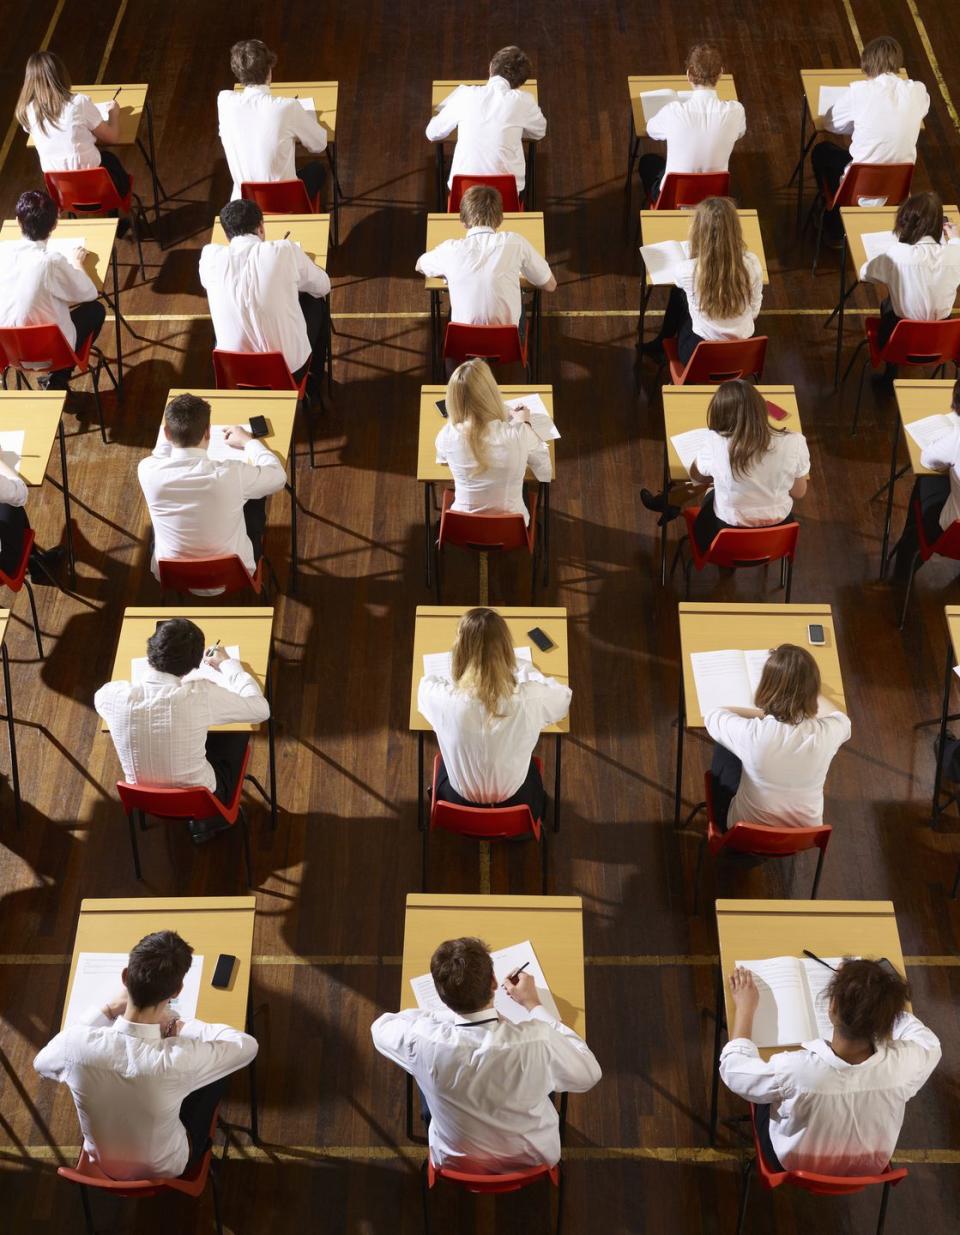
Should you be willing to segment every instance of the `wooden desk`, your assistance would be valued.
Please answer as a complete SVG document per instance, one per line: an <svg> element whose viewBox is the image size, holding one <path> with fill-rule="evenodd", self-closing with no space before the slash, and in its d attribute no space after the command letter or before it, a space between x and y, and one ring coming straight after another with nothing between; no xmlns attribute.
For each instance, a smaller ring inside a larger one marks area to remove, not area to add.
<svg viewBox="0 0 960 1235"><path fill-rule="evenodd" d="M291 527L291 592L296 592L298 566L296 455L294 434L298 397L296 391L228 390L194 388L189 390L175 388L169 391L164 405L180 394L189 393L205 399L211 406L211 425L246 425L252 415L261 414L265 416L271 431L260 440L279 457L283 466L289 466L290 481L287 487L290 499Z"/></svg>
<svg viewBox="0 0 960 1235"><path fill-rule="evenodd" d="M931 817L932 828L940 831L940 816L955 798L947 793L945 801L941 802L941 789L943 777L944 753L948 722L958 718L949 714L949 705L952 687L956 679L954 668L960 661L960 606L948 605L944 610L948 634L941 714ZM957 885L955 881L953 895L957 893Z"/></svg>
<svg viewBox="0 0 960 1235"><path fill-rule="evenodd" d="M276 827L277 810L275 760L275 741L271 670L274 611L273 607L211 607L133 607L125 608L110 681L130 681L131 660L146 656L146 644L159 622L178 617L187 618L202 629L207 646L212 646L219 639L223 646L238 645L244 667L255 677L270 703L270 717L267 722L270 786L271 826ZM256 732L261 725L246 722L215 726L215 731ZM100 732L109 732L106 722L101 717Z"/></svg>
<svg viewBox="0 0 960 1235"><path fill-rule="evenodd" d="M704 728L690 657L693 653L729 649L749 650L791 643L806 648L817 662L822 681L821 694L840 709L846 711L838 652L831 607L823 604L734 604L682 602L678 606L681 649L681 672L678 708L678 734L675 797L675 822L679 823L682 794L684 728ZM821 646L809 645L808 623L823 625L826 642Z"/></svg>
<svg viewBox="0 0 960 1235"><path fill-rule="evenodd" d="M269 241L282 240L289 232L289 240L299 244L308 257L318 266L325 270L328 254L331 216L327 214L289 214L271 215L264 215L265 239ZM212 227L211 243L228 244L219 216Z"/></svg>
<svg viewBox="0 0 960 1235"><path fill-rule="evenodd" d="M630 75L627 80L630 109L631 131L631 150L634 142L646 135L646 122L642 105L641 95L650 91L671 89L676 92L694 90L685 73L660 75ZM717 95L721 100L730 101L738 99L733 75L725 72L718 80L716 88Z"/></svg>
<svg viewBox="0 0 960 1235"><path fill-rule="evenodd" d="M143 937L159 930L175 930L204 958L196 1016L201 1020L252 1031L251 970L256 899L253 895L241 897L82 899L61 1022L63 1030L80 952L127 952ZM221 991L210 985L217 959L222 952L238 957L231 986ZM249 1065L252 1137L258 1139L255 1061Z"/></svg>
<svg viewBox="0 0 960 1235"><path fill-rule="evenodd" d="M14 797L14 807L16 826L20 828L22 821L22 810L16 744L16 738L8 652L5 640L11 614L10 608L0 608L0 659L2 666L5 695L5 705L8 733L8 742L11 766L11 779Z"/></svg>

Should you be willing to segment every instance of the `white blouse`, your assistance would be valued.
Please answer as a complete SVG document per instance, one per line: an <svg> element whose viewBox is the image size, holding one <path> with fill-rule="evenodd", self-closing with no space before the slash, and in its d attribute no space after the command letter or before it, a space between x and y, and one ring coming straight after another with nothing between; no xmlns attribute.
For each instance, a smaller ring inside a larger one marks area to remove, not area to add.
<svg viewBox="0 0 960 1235"><path fill-rule="evenodd" d="M717 517L725 523L739 527L768 526L783 521L791 512L793 501L789 493L795 481L808 475L810 470L810 456L805 438L801 433L777 432L772 433L770 448L760 460L753 463L748 474L735 476L731 468L729 452L730 439L711 430L694 463L701 475L711 477L714 485L714 507Z"/></svg>
<svg viewBox="0 0 960 1235"><path fill-rule="evenodd" d="M29 104L27 110L29 123L26 130L34 140L43 172L81 170L101 166L101 157L93 131L105 122L105 117L89 97L83 94L73 94L61 113L56 124L46 123L46 134L40 128L33 103Z"/></svg>
<svg viewBox="0 0 960 1235"><path fill-rule="evenodd" d="M762 268L759 258L751 252L745 252L744 259L749 281L749 300L741 313L728 319L711 319L701 310L696 289L696 275L697 259L690 258L678 264L675 270L675 284L686 293L694 333L706 341L722 341L751 338L754 333L755 320L760 310L763 291L763 279Z"/></svg>
<svg viewBox="0 0 960 1235"><path fill-rule="evenodd" d="M436 440L437 463L448 465L455 483L455 498L451 510L468 513L506 512L522 515L527 525L530 516L523 499L523 483L528 465L538 480L549 482L553 476L547 444L541 441L528 423L490 422L486 430L486 465L482 471L478 469L474 455L460 426L448 423L440 430Z"/></svg>
<svg viewBox="0 0 960 1235"><path fill-rule="evenodd" d="M883 284L887 287L892 308L898 317L911 320L930 321L947 319L951 314L960 282L960 239L951 239L947 244L926 235L913 245L897 241L884 252L864 262L859 273L861 280Z"/></svg>

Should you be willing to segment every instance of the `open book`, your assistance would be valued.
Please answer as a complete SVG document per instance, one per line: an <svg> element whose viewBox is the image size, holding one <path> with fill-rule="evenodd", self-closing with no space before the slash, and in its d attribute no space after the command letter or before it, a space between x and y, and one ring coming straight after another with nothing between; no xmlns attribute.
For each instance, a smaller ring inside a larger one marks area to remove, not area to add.
<svg viewBox="0 0 960 1235"><path fill-rule="evenodd" d="M828 86L821 86L819 91L818 108L818 112L821 117L825 116L849 87L845 86L834 87Z"/></svg>
<svg viewBox="0 0 960 1235"><path fill-rule="evenodd" d="M533 393L504 401L506 407L513 409L522 406L528 409L531 427L542 442L559 439L560 435L540 395Z"/></svg>
<svg viewBox="0 0 960 1235"><path fill-rule="evenodd" d="M867 260L870 260L886 252L897 242L897 238L893 231L881 231L872 233L864 233L861 237Z"/></svg>
<svg viewBox="0 0 960 1235"><path fill-rule="evenodd" d="M646 125L649 125L650 120L666 106L677 101L684 102L694 95L692 90L685 90L677 91L671 88L662 88L640 93L640 99Z"/></svg>
<svg viewBox="0 0 960 1235"><path fill-rule="evenodd" d="M80 952L65 1019L65 1028L75 1024L89 1008L102 1005L118 997L122 990L121 974L128 962L128 953ZM195 1018L204 958L194 953L190 969L184 979L182 992L168 1005L179 1019L186 1020Z"/></svg>
<svg viewBox="0 0 960 1235"><path fill-rule="evenodd" d="M452 651L437 653L423 654L424 676L436 676L452 681ZM524 662L532 665L532 654L529 646L514 648L515 659L519 663Z"/></svg>
<svg viewBox="0 0 960 1235"><path fill-rule="evenodd" d="M10 467L19 472L23 451L25 435L25 430L7 430L0 432L0 459Z"/></svg>
<svg viewBox="0 0 960 1235"><path fill-rule="evenodd" d="M938 438L953 428L956 423L956 418L954 414L936 414L922 418L904 426L905 430L922 450Z"/></svg>
<svg viewBox="0 0 960 1235"><path fill-rule="evenodd" d="M494 999L494 1008L501 1017L514 1023L521 1023L530 1020L530 1014L500 988L507 976L526 964L525 971L533 976L541 1003L550 1016L560 1020L559 1012L531 942L526 941L490 953L498 986ZM431 975L427 974L411 979L411 986L418 1006L421 1010L450 1012L439 997Z"/></svg>
<svg viewBox="0 0 960 1235"><path fill-rule="evenodd" d="M651 282L656 285L674 283L676 267L689 258L689 241L667 240L640 247L640 254Z"/></svg>
<svg viewBox="0 0 960 1235"><path fill-rule="evenodd" d="M755 696L770 649L741 650L736 648L710 652L695 652L690 655L701 715L705 716L714 708L754 708ZM822 696L818 700L817 717L827 716L838 710L837 705Z"/></svg>
<svg viewBox="0 0 960 1235"><path fill-rule="evenodd" d="M223 682L218 670L211 668L202 662L198 668L185 675L184 681L204 679L213 680L219 684ZM134 684L140 683L149 671L149 663L146 657L131 658L131 672L130 681ZM223 648L230 659L240 660L240 650L238 645L230 645Z"/></svg>
<svg viewBox="0 0 960 1235"><path fill-rule="evenodd" d="M834 975L832 971L842 964L843 958L823 958L826 964L807 958L784 956L763 960L739 960L734 963L753 972L760 998L753 1024L752 1040L761 1048L794 1045L820 1037L831 1039L833 1030L829 1017L825 990Z"/></svg>

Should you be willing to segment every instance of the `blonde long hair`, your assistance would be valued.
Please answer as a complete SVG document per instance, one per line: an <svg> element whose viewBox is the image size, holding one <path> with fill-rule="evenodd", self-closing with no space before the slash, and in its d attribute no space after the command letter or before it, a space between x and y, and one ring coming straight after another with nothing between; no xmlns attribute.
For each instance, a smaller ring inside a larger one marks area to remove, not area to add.
<svg viewBox="0 0 960 1235"><path fill-rule="evenodd" d="M71 98L71 79L64 63L54 52L42 51L30 55L26 65L24 81L18 100L15 113L17 122L26 130L30 127L28 108L32 102L36 123L41 133L47 134L47 124L56 127L65 106Z"/></svg>
<svg viewBox="0 0 960 1235"><path fill-rule="evenodd" d="M689 236L689 254L696 260L695 287L701 311L714 320L724 320L741 314L750 302L750 282L744 258L746 251L741 225L734 203L730 198L707 198L696 207Z"/></svg>
<svg viewBox="0 0 960 1235"><path fill-rule="evenodd" d="M482 471L487 465L486 444L487 428L491 423L508 420L508 413L491 370L484 360L475 358L462 363L452 374L447 386L446 403L451 423L459 427L476 462L476 469Z"/></svg>
<svg viewBox="0 0 960 1235"><path fill-rule="evenodd" d="M709 404L707 415L708 428L728 439L728 448L731 471L735 477L742 477L771 447L775 434L785 434L785 429L774 429L769 422L766 402L753 384L741 378L720 383Z"/></svg>
<svg viewBox="0 0 960 1235"><path fill-rule="evenodd" d="M500 715L500 707L513 692L516 681L516 663L512 639L507 626L502 617L492 609L479 607L467 611L461 618L452 654L452 672L454 682L462 689L475 696L483 705L489 717L494 718Z"/></svg>

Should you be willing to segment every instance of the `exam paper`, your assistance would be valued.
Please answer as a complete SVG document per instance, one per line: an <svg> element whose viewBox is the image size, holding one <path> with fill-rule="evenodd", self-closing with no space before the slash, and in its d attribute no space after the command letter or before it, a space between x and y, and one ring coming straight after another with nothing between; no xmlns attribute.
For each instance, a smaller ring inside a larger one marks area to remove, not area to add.
<svg viewBox="0 0 960 1235"><path fill-rule="evenodd" d="M861 237L867 261L887 251L898 240L892 230L873 233L865 233Z"/></svg>
<svg viewBox="0 0 960 1235"><path fill-rule="evenodd" d="M128 962L128 953L80 952L70 995L65 1023L65 1028L78 1023L83 1013L93 1006L100 1006L117 997L122 991L121 975ZM181 994L169 1002L170 1009L182 1020L194 1019L196 1014L204 957L194 953L190 970L185 977Z"/></svg>
<svg viewBox="0 0 960 1235"><path fill-rule="evenodd" d="M424 676L434 676L452 680L452 652L447 652L427 654L423 654ZM518 663L524 662L532 665L532 656L530 646L514 647L515 658Z"/></svg>
<svg viewBox="0 0 960 1235"><path fill-rule="evenodd" d="M10 430L0 432L0 459L19 473L23 451L25 432L21 430Z"/></svg>
<svg viewBox="0 0 960 1235"><path fill-rule="evenodd" d="M52 237L47 240L47 247L48 251L58 252L69 258L78 248L86 248L86 242L85 237L79 236L71 236L69 237Z"/></svg>
<svg viewBox="0 0 960 1235"><path fill-rule="evenodd" d="M501 989L507 975L526 965L525 971L533 976L541 1004L550 1015L560 1021L559 1012L531 942L527 940L490 953L498 986L494 999L494 1008L501 1017L513 1023L521 1023L530 1019L530 1014ZM409 980L417 1005L421 1010L451 1013L438 995L430 973Z"/></svg>
<svg viewBox="0 0 960 1235"><path fill-rule="evenodd" d="M245 453L243 449L237 449L227 444L224 434L228 426L218 425L210 425L210 440L207 451L209 459L217 461L242 461ZM250 426L249 423L240 426L250 432Z"/></svg>
<svg viewBox="0 0 960 1235"><path fill-rule="evenodd" d="M535 393L504 401L508 408L514 409L522 406L528 410L531 427L541 441L557 440L561 437L540 395Z"/></svg>
<svg viewBox="0 0 960 1235"><path fill-rule="evenodd" d="M692 465L710 435L710 429L702 427L671 436L670 440L685 469L689 473Z"/></svg>
<svg viewBox="0 0 960 1235"><path fill-rule="evenodd" d="M845 92L849 88L846 86L835 87L827 86L821 86L819 91L818 108L818 112L821 117L826 116L827 113Z"/></svg>
<svg viewBox="0 0 960 1235"><path fill-rule="evenodd" d="M657 285L675 283L675 268L689 258L689 241L668 240L640 247L640 254L652 284Z"/></svg>
<svg viewBox="0 0 960 1235"><path fill-rule="evenodd" d="M934 414L905 425L905 430L916 443L923 449L942 435L951 429L956 422L953 414Z"/></svg>
<svg viewBox="0 0 960 1235"><path fill-rule="evenodd" d="M131 672L130 681L134 684L140 683L149 671L149 663L146 657L131 658ZM218 671L209 667L202 663L199 668L186 675L183 680L198 680L202 678L206 678L223 684ZM241 655L239 645L229 645L224 648L229 658L239 660Z"/></svg>
<svg viewBox="0 0 960 1235"><path fill-rule="evenodd" d="M721 651L691 653L691 661L701 714L705 716L710 711L718 707L737 708L753 708L756 689L769 653L768 649L750 650L726 649Z"/></svg>
<svg viewBox="0 0 960 1235"><path fill-rule="evenodd" d="M693 92L689 90L676 91L670 88L663 88L640 93L640 98L646 126L665 106L677 101L685 102L692 96Z"/></svg>

